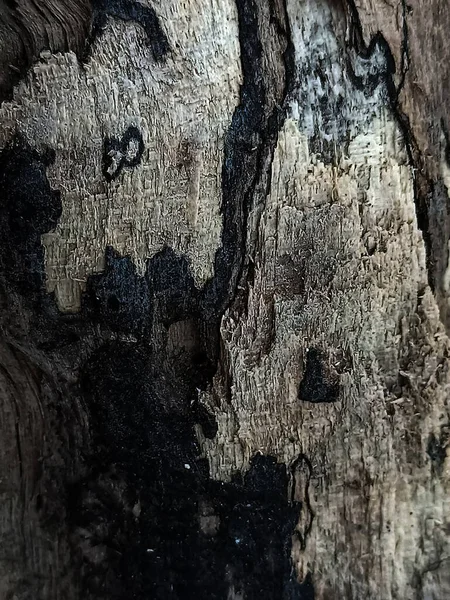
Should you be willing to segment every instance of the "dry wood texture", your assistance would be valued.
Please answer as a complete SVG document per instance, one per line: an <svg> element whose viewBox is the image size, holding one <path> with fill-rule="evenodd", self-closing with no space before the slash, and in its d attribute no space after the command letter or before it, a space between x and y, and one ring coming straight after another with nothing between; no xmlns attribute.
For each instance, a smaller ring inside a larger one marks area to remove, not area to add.
<svg viewBox="0 0 450 600"><path fill-rule="evenodd" d="M449 321L450 157L448 135L449 51L444 42L450 21L450 6L447 1L295 0L96 1L91 4L20 0L0 3L0 95L0 289L2 302L0 492L0 598L22 600L137 598L284 600L442 600L450 596Z"/></svg>

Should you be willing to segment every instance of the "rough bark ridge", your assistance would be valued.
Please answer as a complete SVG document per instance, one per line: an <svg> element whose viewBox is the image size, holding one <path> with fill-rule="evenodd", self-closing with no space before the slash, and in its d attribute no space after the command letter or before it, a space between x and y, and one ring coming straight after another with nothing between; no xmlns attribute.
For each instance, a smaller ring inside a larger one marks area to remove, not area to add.
<svg viewBox="0 0 450 600"><path fill-rule="evenodd" d="M375 35L382 36L388 44L396 65L391 94L394 106L403 131L410 161L414 168L415 197L419 227L422 231L427 250L428 283L435 293L444 325L449 328L449 281L448 266L449 262L448 243L450 235L448 200L449 178L449 164L448 143L449 119L447 107L450 90L450 70L445 32L450 25L450 7L448 2L441 1L429 3L417 0L410 2L381 3L370 0L352 0L348 5L357 35L357 45L367 45Z"/></svg>
<svg viewBox="0 0 450 600"><path fill-rule="evenodd" d="M426 64L429 56L420 27L448 18L448 8L435 1L426 19L423 4L311 0L236 0L150 3L124 0L64 3L48 0L40 5L22 0L0 4L9 43L1 55L0 89L4 101L0 107L0 241L2 434L0 596L27 599L115 598L320 599L333 598L440 599L450 594L448 418L447 258L448 230L439 215L447 210L446 116L438 105L448 90L448 62L436 36L433 42L440 57L438 78Z"/></svg>

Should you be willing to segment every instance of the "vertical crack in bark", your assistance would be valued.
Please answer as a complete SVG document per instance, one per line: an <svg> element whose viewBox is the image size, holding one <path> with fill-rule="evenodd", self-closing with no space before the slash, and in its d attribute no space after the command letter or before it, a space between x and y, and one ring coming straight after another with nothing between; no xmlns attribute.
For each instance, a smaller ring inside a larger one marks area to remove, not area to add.
<svg viewBox="0 0 450 600"><path fill-rule="evenodd" d="M222 210L223 218L222 245L216 253L214 277L204 286L203 301L206 319L216 317L222 314L233 299L242 267L245 250L245 237L249 202L257 180L257 170L258 156L262 150L264 129L266 93L262 61L263 57L262 44L258 35L257 9L255 0L237 0L239 31L243 77L239 105L236 109L225 140L225 152L222 176Z"/></svg>
<svg viewBox="0 0 450 600"><path fill-rule="evenodd" d="M407 7L406 0L401 0L402 10L402 31L401 54L401 63L400 68L401 78L398 86L397 87L397 101L404 86L407 73L409 69L409 49L408 34L407 11Z"/></svg>
<svg viewBox="0 0 450 600"><path fill-rule="evenodd" d="M257 232L248 230L248 217L251 207L262 206L270 188L272 161L279 133L285 118L284 102L293 86L295 68L292 42L290 38L285 2L282 5L283 15L278 15L274 1L269 4L269 15L262 13L258 3L254 0L237 0L243 81L241 89L241 101L235 112L226 138L222 185L223 201L222 208L223 218L222 245L216 253L214 277L205 285L202 301L205 321L212 324L209 329L210 342L209 346L214 362L218 359L219 345L219 328L221 316L231 304L234 310L247 304L249 267L248 245ZM271 35L270 26L275 28L280 44L286 47L280 54L276 72L268 72L267 47ZM283 83L281 93L274 99L274 79L282 77Z"/></svg>
<svg viewBox="0 0 450 600"><path fill-rule="evenodd" d="M274 1L269 4L270 15L258 15L257 3L251 0L237 0L240 23L241 55L244 77L241 95L241 103L236 112L227 139L228 144L225 151L223 202L228 206L232 197L233 213L241 215L242 221L235 243L239 250L234 272L229 273L229 289L222 312L232 304L234 309L247 305L248 279L251 275L247 244L254 242L255 231L247 231L247 218L251 208L258 207L260 215L271 184L271 168L278 135L286 117L285 102L294 85L295 75L294 51L290 34L285 3L281 3L283 15L277 15ZM269 26L274 26L281 43L286 47L279 57L282 62L277 65L277 72L269 72L267 68L269 50L263 48L270 35ZM224 217L223 247L232 247L229 239L234 220L229 212L228 218ZM283 83L281 93L274 98L275 79L281 76ZM238 282L241 292L237 294Z"/></svg>
<svg viewBox="0 0 450 600"><path fill-rule="evenodd" d="M295 532L300 544L301 549L303 552L306 548L308 538L311 532L315 515L310 502L309 490L313 469L311 462L306 455L302 454L291 464L292 486L292 503L296 498L301 504L301 517L300 521L297 525Z"/></svg>

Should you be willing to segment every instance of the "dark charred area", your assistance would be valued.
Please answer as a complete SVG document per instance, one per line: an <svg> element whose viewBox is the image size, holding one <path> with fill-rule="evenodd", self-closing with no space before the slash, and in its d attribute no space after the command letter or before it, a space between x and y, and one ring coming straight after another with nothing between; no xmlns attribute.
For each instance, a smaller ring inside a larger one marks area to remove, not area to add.
<svg viewBox="0 0 450 600"><path fill-rule="evenodd" d="M91 541L84 553L86 562L83 571L88 593L94 598L173 599L199 598L225 600L231 589L249 599L300 599L312 597L304 594L304 587L297 583L290 558L291 539L301 506L288 502L288 475L284 465L277 464L274 458L259 456L254 458L246 474L237 476L230 484L209 479L207 464L200 458L191 423L169 414L161 404L159 387L146 378L144 385L147 395L141 393L139 404L153 416L147 426L140 454L133 456L122 452L120 442L109 447L109 453L117 460L121 484L128 492L120 494L122 505L116 508L110 475L83 482L71 491L74 535L88 535ZM126 428L121 420L119 426L121 441ZM113 560L97 560L106 552ZM132 430L137 425L132 415ZM115 555L110 551L116 547L119 552ZM118 424L114 416L114 430Z"/></svg>
<svg viewBox="0 0 450 600"><path fill-rule="evenodd" d="M122 257L109 246L105 253L105 270L100 274L92 275L88 281L86 294L83 305L85 313L112 330L118 332L142 334L148 328L151 317L151 304L148 284L145 278L138 275L135 266L129 257Z"/></svg>
<svg viewBox="0 0 450 600"><path fill-rule="evenodd" d="M85 53L85 60L88 58L92 45L106 27L108 18L110 17L124 21L130 21L138 23L144 30L155 61L159 61L163 60L170 48L167 37L160 24L159 19L155 11L152 7L146 6L135 0L91 0L93 12L93 18L91 28L91 33L87 45Z"/></svg>
<svg viewBox="0 0 450 600"><path fill-rule="evenodd" d="M370 42L369 46L366 49L360 42L355 41L356 47L358 51L357 55L359 64L352 64L350 60L347 61L348 74L354 86L365 94L369 96L373 94L375 89L381 82L385 82L390 98L395 97L397 92L393 86L393 82L392 77L396 70L395 62L388 44L382 34L378 33Z"/></svg>
<svg viewBox="0 0 450 600"><path fill-rule="evenodd" d="M339 396L339 385L326 373L323 356L322 352L311 347L306 354L306 362L302 380L299 387L299 391L298 395L300 400L315 403L326 403L338 401Z"/></svg>
<svg viewBox="0 0 450 600"><path fill-rule="evenodd" d="M193 461L198 451L193 430L194 423L190 408L193 391L173 366L172 374L160 360L155 358L148 346L131 342L116 342L106 343L89 359L83 370L82 385L98 425L96 429L107 447L111 449L114 462L134 463L133 474L137 475L139 470L145 463L153 460L176 470L182 469L185 462ZM169 464L163 458L174 462Z"/></svg>
<svg viewBox="0 0 450 600"><path fill-rule="evenodd" d="M233 296L236 285L242 270L245 250L245 238L247 217L251 195L258 179L258 165L263 146L264 129L267 125L267 119L265 114L266 92L262 70L263 47L259 35L257 3L253 0L239 0L237 3L242 67L244 79L241 89L240 102L234 113L225 141L225 152L222 176L222 201L223 229L221 245L216 254L215 261L215 275L204 287L202 301L205 317L216 321L218 315L223 313Z"/></svg>
<svg viewBox="0 0 450 600"><path fill-rule="evenodd" d="M18 135L0 153L0 295L2 303L1 325L3 334L8 341L28 349L30 354L43 368L54 360L60 366L67 361L66 366L79 363L80 351L89 337L88 331L93 324L81 316L60 315L53 294L46 293L44 258L41 236L55 229L62 212L61 191L52 188L47 177L47 169L54 162L55 154L51 148L39 155L22 136Z"/></svg>
<svg viewBox="0 0 450 600"><path fill-rule="evenodd" d="M152 291L154 309L158 315L158 319L167 326L175 322L188 318L189 316L196 317L199 310L199 297L200 293L197 289L192 275L188 259L183 256L179 256L171 249L167 247L147 261L146 278Z"/></svg>
<svg viewBox="0 0 450 600"><path fill-rule="evenodd" d="M186 257L177 255L171 248L166 247L147 261L146 270L143 276L139 275L130 257L121 255L109 246L105 253L105 268L102 273L89 276L86 293L83 300L83 313L104 326L107 331L133 334L139 338L149 333L152 323L166 331L171 324L190 318L197 318L199 311L199 291L196 287L190 269L190 265Z"/></svg>
<svg viewBox="0 0 450 600"><path fill-rule="evenodd" d="M124 167L133 168L140 164L145 147L142 134L136 126L130 126L125 132L121 139L111 138L104 139L103 158L103 167L102 171L105 178L109 182L117 178Z"/></svg>
<svg viewBox="0 0 450 600"><path fill-rule="evenodd" d="M383 35L378 32L366 47L354 3L348 2L317 3L317 16L313 16L313 9L305 14L304 46L300 45L296 52L295 69L292 77L293 83L289 94L295 105L302 108L299 113L299 127L308 133L310 152L318 154L326 164L335 165L348 155L350 140L352 136L370 126L380 104L389 105L394 94L392 77L395 72L395 62L390 48ZM361 105L367 106L366 110L358 110Z"/></svg>
<svg viewBox="0 0 450 600"><path fill-rule="evenodd" d="M443 470L447 454L447 450L450 439L450 425L446 425L441 428L440 435L436 436L435 434L430 435L427 446L427 454L430 461L433 474L438 477L442 475Z"/></svg>
<svg viewBox="0 0 450 600"><path fill-rule="evenodd" d="M54 154L50 150L42 157L25 142L19 135L0 153L0 225L1 235L0 246L1 250L0 265L1 274L14 291L31 298L35 304L45 293L43 259L43 249L41 243L41 235L55 228L63 210L59 191L51 189L46 173L46 169L54 159Z"/></svg>
<svg viewBox="0 0 450 600"><path fill-rule="evenodd" d="M166 247L147 261L144 274L138 272L131 258L106 247L104 272L89 277L80 315L61 315L52 296L46 293L42 234L54 230L61 213L60 192L52 189L45 174L53 153L41 156L19 137L0 154L0 226L2 231L0 281L8 307L6 335L17 343L15 323L29 315L28 323L21 327L20 343L27 345L28 358L46 369L48 394L42 395L43 411L53 417L47 421L61 449L58 469L52 469L51 453L40 462L39 505L43 525L56 532L58 512L69 534L72 556L67 566L80 586L81 598L96 599L198 598L226 600L232 590L250 600L298 600L314 598L311 580L298 584L290 557L292 540L302 503L289 498L290 472L272 457L256 455L247 472L226 483L211 479L207 462L202 458L195 428L200 427L205 437L214 438L218 428L214 415L198 400L198 391L206 388L218 368L220 320L226 308L236 301L237 284L247 278L246 256L247 214L261 200L270 182L267 174L284 117L283 102L290 85L293 58L284 15L271 7L271 26L255 0L238 0L241 53L244 75L241 97L226 138L223 174L223 241L216 254L214 276L202 289L196 288L188 258ZM90 46L101 33L109 17L137 22L146 32L155 60L161 60L170 48L154 11L138 3L123 1L95 1ZM132 125L120 138L106 138L103 150L103 174L108 183L119 177L124 169L137 167L145 150L142 132ZM280 36L278 73L268 73L266 39L275 33ZM276 81L279 97L269 94L272 81Z"/></svg>
<svg viewBox="0 0 450 600"><path fill-rule="evenodd" d="M248 212L268 158L272 155L284 113L269 104L266 93L263 37L257 3L245 0L238 3L241 51L244 77L240 101L226 138L223 174L223 228L222 243L216 255L214 277L200 290L195 287L188 260L167 247L148 261L144 277L138 276L127 259L108 250L106 272L90 280L86 311L98 303L103 326L113 331L131 332L140 342L116 341L98 350L83 366L83 390L92 411L96 441L104 454L101 464L115 464L123 478L139 498L140 512L124 541L125 522L120 528L121 544L128 548L114 570L120 574L116 587L118 598L227 598L230 589L243 593L245 598L312 598L312 583L297 583L290 558L291 540L300 509L298 504L288 500L288 475L285 467L269 457L254 457L249 472L227 484L210 480L207 464L201 458L194 427L198 423L206 437L213 437L218 429L213 416L196 399L196 389L203 389L214 374L218 351L220 317L233 300L239 279L245 279L246 226ZM86 580L105 581L112 575L107 560L86 566ZM189 331L195 343L169 350L167 344L173 330ZM122 289L137 301L124 306L126 326L119 324L113 310L122 305Z"/></svg>
<svg viewBox="0 0 450 600"><path fill-rule="evenodd" d="M227 599L230 587L251 599L309 598L297 582L290 559L291 539L299 516L300 504L289 498L289 477L286 467L270 457L255 456L248 471L227 483L211 480L206 462L201 456L194 428L198 413L192 410L191 390L173 365L170 373L160 357L147 347L128 342L112 342L99 349L83 368L82 386L93 417L95 444L99 451L98 464L91 478L75 485L70 494L70 512L75 536L88 534L89 544L84 550L85 563L83 572L88 594L93 598L180 598ZM117 485L128 491L119 495L122 503L117 509ZM113 465L116 483L103 471ZM206 413L205 417L214 433L211 417ZM98 560L106 554L109 560Z"/></svg>
<svg viewBox="0 0 450 600"><path fill-rule="evenodd" d="M382 33L378 32L370 41L368 47L364 41L363 31L358 12L358 8L353 0L346 0L348 11L348 18L350 26L349 37L347 44L347 51L354 51L361 64L356 66L354 60L350 60L350 56L347 56L347 67L349 76L354 86L368 95L372 94L380 82L384 82L387 88L390 102L396 103L398 95L393 79L397 69L390 47Z"/></svg>

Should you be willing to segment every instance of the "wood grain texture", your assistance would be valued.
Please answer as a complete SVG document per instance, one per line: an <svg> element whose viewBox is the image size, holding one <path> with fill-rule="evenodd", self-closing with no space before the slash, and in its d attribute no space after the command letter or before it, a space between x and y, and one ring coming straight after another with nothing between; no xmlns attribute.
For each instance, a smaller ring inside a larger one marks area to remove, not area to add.
<svg viewBox="0 0 450 600"><path fill-rule="evenodd" d="M354 85L345 62L345 22L340 11L323 1L288 2L298 79L288 100L288 117L280 134L272 165L271 188L259 221L258 236L251 257L255 269L244 300L228 311L222 322L223 364L203 402L215 407L219 426L218 436L203 443L216 477L229 478L236 468L245 468L255 452L275 454L282 462L292 462L300 453L311 460L312 473L299 479L298 499L309 497L298 526L299 540L293 552L301 578L312 570L317 598L439 598L448 595L449 462L444 449L438 478L429 440L448 438L448 342L435 299L428 286L424 242L416 220L414 177L400 123L393 112L383 75L383 62L372 56L380 79L370 94ZM306 402L299 393L310 348L320 350L330 371L341 380L339 401L331 405ZM353 72L369 70L370 58L363 61L354 55Z"/></svg>
<svg viewBox="0 0 450 600"><path fill-rule="evenodd" d="M80 453L73 453L73 446L89 448L88 423L79 404L63 407L61 390L55 390L53 374L49 374L18 349L2 340L1 349L0 388L1 399L0 410L1 435L0 462L0 495L2 507L0 521L1 540L0 561L0 597L25 599L50 598L80 598L80 581L73 577L72 570L75 559L70 542L70 533L66 520L66 496L68 483L83 472Z"/></svg>
<svg viewBox="0 0 450 600"><path fill-rule="evenodd" d="M367 46L378 31L386 39L395 59L395 99L408 140L409 148L415 167L416 200L419 211L419 226L424 232L428 256L429 281L435 292L444 324L448 327L449 319L449 297L448 274L450 227L448 201L449 127L448 103L450 96L450 63L446 32L450 25L450 5L444 0L429 3L419 0L411 2L402 1L392 3L360 0L348 2L357 21L364 42Z"/></svg>
<svg viewBox="0 0 450 600"><path fill-rule="evenodd" d="M0 260L2 346L0 363L2 446L0 532L5 542L0 559L0 596L22 600L142 598L295 599L440 600L450 595L449 339L446 330L449 280L447 207L450 178L446 148L448 65L443 39L449 8L443 1L415 2L300 0L196 0L192 2L139 3L155 10L170 47L164 60L158 60L141 23L110 14L83 64L72 47L35 33L32 47L50 47L16 88L12 100L0 105L0 144L31 160L34 179L61 193L62 217L50 232L53 220L10 253L25 272L11 274ZM13 242L15 208L21 187L0 171L9 188L0 194L0 221L3 249ZM59 4L48 17L54 37ZM7 3L4 14L19 16Z"/></svg>
<svg viewBox="0 0 450 600"><path fill-rule="evenodd" d="M41 51L48 50L56 53L71 50L75 52L81 52L85 45L90 25L91 7L89 0L44 0L39 2L32 0L1 0L0 5L0 101L10 96L13 88L31 65L38 60Z"/></svg>

